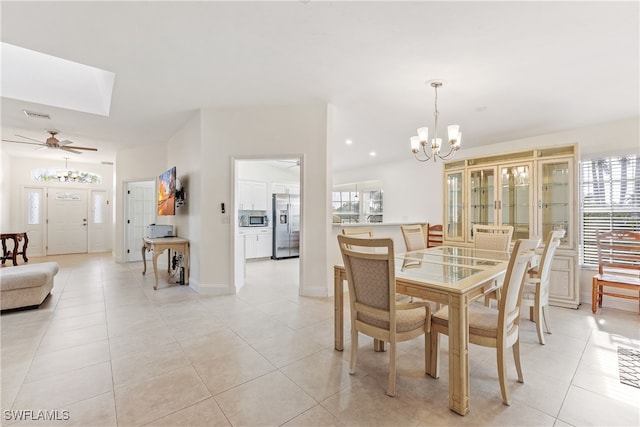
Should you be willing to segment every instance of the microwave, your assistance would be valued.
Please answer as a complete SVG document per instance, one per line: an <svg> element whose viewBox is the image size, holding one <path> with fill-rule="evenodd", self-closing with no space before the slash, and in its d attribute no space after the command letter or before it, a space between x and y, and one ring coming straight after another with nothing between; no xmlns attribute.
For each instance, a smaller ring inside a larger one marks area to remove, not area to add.
<svg viewBox="0 0 640 427"><path fill-rule="evenodd" d="M264 227L268 226L268 217L265 215L249 215L248 218L248 226L259 227Z"/></svg>

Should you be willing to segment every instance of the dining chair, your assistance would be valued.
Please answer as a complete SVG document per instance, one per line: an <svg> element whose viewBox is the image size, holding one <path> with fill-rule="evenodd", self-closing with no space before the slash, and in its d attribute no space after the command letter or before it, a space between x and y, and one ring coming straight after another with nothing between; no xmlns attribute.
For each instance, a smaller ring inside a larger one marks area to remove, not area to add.
<svg viewBox="0 0 640 427"><path fill-rule="evenodd" d="M349 289L351 332L350 374L355 374L358 347L358 334L362 333L377 340L389 343L389 374L386 395L396 396L396 343L413 339L421 336L425 336L425 372L427 372L428 362L427 346L429 341L430 307L428 302L396 303L396 290L393 240L389 238L360 239L339 235L337 237L344 264ZM376 249L375 253L369 250Z"/></svg>
<svg viewBox="0 0 640 427"><path fill-rule="evenodd" d="M550 275L553 258L556 250L565 234L565 230L549 231L537 268L530 270L525 279L524 287L521 305L524 307L530 307L530 319L536 323L538 337L540 344L544 345L545 341L542 328L543 322L546 333L551 333L548 308L549 304L549 295Z"/></svg>
<svg viewBox="0 0 640 427"><path fill-rule="evenodd" d="M407 252L415 251L427 248L426 239L426 231L428 228L428 224L413 224L409 225L401 225L401 229Z"/></svg>
<svg viewBox="0 0 640 427"><path fill-rule="evenodd" d="M506 379L506 361L505 354L508 348L512 348L519 382L524 382L520 361L519 340L520 305L524 279L531 260L535 255L534 249L539 245L539 239L517 240L509 260L505 276L503 297L499 300L498 309L477 304L469 304L468 309L468 334L470 343L486 347L496 348L498 375L504 405L510 405L510 399ZM437 378L439 374L439 334L448 335L449 326L448 317L448 305L435 312L431 317L431 327L429 347L430 374Z"/></svg>
<svg viewBox="0 0 640 427"><path fill-rule="evenodd" d="M477 249L482 249L500 251L508 251L513 234L514 226L501 226L489 225L473 224L473 231L474 247Z"/></svg>
<svg viewBox="0 0 640 427"><path fill-rule="evenodd" d="M472 233L474 238L474 248L506 252L509 248L514 230L513 226L504 226L486 225L474 224ZM496 279L493 291L485 295L485 305L489 307L491 299L499 300L501 291L498 281Z"/></svg>
<svg viewBox="0 0 640 427"><path fill-rule="evenodd" d="M427 247L429 248L438 246L442 246L443 242L443 226L440 224L428 225L427 238Z"/></svg>
<svg viewBox="0 0 640 427"><path fill-rule="evenodd" d="M342 234L346 236L366 238L370 238L373 237L373 228L369 227L351 227L349 228L342 228Z"/></svg>

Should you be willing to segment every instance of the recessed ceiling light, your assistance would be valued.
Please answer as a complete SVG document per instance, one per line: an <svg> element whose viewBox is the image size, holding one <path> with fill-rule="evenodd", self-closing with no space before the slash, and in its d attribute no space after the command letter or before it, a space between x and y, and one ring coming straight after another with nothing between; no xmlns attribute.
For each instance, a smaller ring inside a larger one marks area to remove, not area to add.
<svg viewBox="0 0 640 427"><path fill-rule="evenodd" d="M354 142L350 139L346 139L348 140L345 140L345 144L348 145L350 145Z"/></svg>
<svg viewBox="0 0 640 427"><path fill-rule="evenodd" d="M376 156L376 152L372 152L374 151L370 152L369 154L371 157L375 157Z"/></svg>

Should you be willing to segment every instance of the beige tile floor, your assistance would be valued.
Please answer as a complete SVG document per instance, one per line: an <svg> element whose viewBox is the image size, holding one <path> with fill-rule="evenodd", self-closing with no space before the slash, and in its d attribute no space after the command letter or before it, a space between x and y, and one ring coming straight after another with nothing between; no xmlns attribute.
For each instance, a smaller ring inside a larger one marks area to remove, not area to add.
<svg viewBox="0 0 640 427"><path fill-rule="evenodd" d="M141 276L141 263L118 264L107 254L35 258L31 262L57 260L61 266L52 295L39 310L6 313L1 316L2 394L2 425L151 426L332 426L531 425L535 426L640 425L640 389L619 383L617 367L617 346L640 348L640 315L604 308L594 317L586 305L577 310L552 307L553 334L547 336L547 346L538 345L532 322L523 321L521 340L525 384L517 384L514 366L509 366L509 384L513 401L510 408L501 404L494 350L470 346L471 391L471 411L465 418L448 411L448 376L435 380L423 374L423 340L401 344L398 353L398 386L396 399L384 396L389 355L373 352L370 338L362 337L356 376L348 375L349 342L344 352L333 351L333 298L307 298L297 296L297 260L256 262L247 265L247 284L237 296L200 296L188 287L168 283L165 277L156 292L152 288L153 275ZM17 421L10 418L14 410L46 411L68 421ZM446 344L443 340L442 372L447 373Z"/></svg>

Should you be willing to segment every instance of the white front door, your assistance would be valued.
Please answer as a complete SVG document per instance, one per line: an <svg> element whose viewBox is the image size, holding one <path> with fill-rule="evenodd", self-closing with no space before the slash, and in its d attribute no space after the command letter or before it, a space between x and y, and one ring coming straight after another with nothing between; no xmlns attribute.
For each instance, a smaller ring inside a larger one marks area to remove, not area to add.
<svg viewBox="0 0 640 427"><path fill-rule="evenodd" d="M87 253L88 224L87 195L87 190L75 189L62 189L50 188L48 192L48 234L47 255L79 253Z"/></svg>
<svg viewBox="0 0 640 427"><path fill-rule="evenodd" d="M155 222L156 218L155 181L140 181L127 183L126 193L126 211L127 215L126 220L126 246L125 251L127 262L142 261L142 239L145 235L146 226ZM147 259L150 259L150 253L147 253Z"/></svg>
<svg viewBox="0 0 640 427"><path fill-rule="evenodd" d="M91 190L91 207L89 211L89 252L103 252L109 250L108 237L109 211L108 207L107 192L103 190Z"/></svg>
<svg viewBox="0 0 640 427"><path fill-rule="evenodd" d="M27 250L27 256L41 256L45 255L45 246L44 246L46 230L45 217L45 211L46 205L44 196L45 192L44 187L36 187L26 186L22 188L21 194L23 211L21 215L23 227L19 230L11 230L17 232L21 232L26 231L29 240Z"/></svg>

